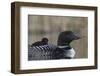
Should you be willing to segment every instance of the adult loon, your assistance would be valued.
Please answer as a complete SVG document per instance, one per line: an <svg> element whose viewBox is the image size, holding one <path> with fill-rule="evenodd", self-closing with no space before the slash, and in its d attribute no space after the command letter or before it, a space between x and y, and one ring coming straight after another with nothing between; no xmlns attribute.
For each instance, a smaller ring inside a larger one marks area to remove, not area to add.
<svg viewBox="0 0 100 76"><path fill-rule="evenodd" d="M77 36L71 31L63 31L65 32L61 32L58 37L57 46L53 44L49 43L48 44L48 39L46 38L44 38L40 41L36 42L31 45L31 47L29 47L28 52L28 60L43 60L58 59L72 59L75 55L75 51L74 50L70 45L70 44L73 40L77 40L81 38Z"/></svg>

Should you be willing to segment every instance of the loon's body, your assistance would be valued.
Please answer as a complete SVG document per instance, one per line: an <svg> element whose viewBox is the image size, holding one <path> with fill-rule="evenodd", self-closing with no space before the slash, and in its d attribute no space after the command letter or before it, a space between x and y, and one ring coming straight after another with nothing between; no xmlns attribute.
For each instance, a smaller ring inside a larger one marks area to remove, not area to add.
<svg viewBox="0 0 100 76"><path fill-rule="evenodd" d="M46 45L38 46L34 46L30 47L30 50L28 51L29 57L28 59L31 60L44 60L57 59L70 59L74 58L75 54L75 52L73 48L64 46L56 46L52 44L48 44Z"/></svg>
<svg viewBox="0 0 100 76"><path fill-rule="evenodd" d="M74 58L75 54L75 53L74 49L70 46L70 43L74 40L76 40L80 38L76 36L70 31L64 31L66 32L61 32L58 38L58 43L57 41L58 45L57 46L53 44L47 42L46 41L44 45L42 42L44 41L40 42L38 43L40 44L36 44L39 42L37 42L33 44L31 45L33 46L29 47L28 56L28 60L43 60L58 59L70 59Z"/></svg>

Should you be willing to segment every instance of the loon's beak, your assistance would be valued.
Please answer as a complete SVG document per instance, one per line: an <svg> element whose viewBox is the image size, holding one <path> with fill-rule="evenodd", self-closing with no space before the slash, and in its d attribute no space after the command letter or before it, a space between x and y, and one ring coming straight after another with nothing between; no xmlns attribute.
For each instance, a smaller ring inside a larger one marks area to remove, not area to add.
<svg viewBox="0 0 100 76"><path fill-rule="evenodd" d="M77 40L82 38L76 35L74 33L72 37L73 37L73 40Z"/></svg>
<svg viewBox="0 0 100 76"><path fill-rule="evenodd" d="M74 40L82 39L80 37L75 35L74 38Z"/></svg>

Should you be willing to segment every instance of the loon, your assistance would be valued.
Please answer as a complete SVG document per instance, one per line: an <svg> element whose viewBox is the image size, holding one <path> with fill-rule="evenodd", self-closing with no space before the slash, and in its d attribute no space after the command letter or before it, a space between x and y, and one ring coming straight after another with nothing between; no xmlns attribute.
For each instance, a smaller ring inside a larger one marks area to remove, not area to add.
<svg viewBox="0 0 100 76"><path fill-rule="evenodd" d="M74 58L75 54L75 50L70 46L70 44L73 40L77 40L81 38L77 36L71 31L63 31L65 32L61 32L58 37L57 46L53 44L49 43L48 44L48 39L46 38L44 38L40 41L38 41L32 44L30 48L29 46L28 56L28 60L43 60L58 59L70 59Z"/></svg>
<svg viewBox="0 0 100 76"><path fill-rule="evenodd" d="M48 44L48 39L44 37L44 39L43 37L41 41L38 41L32 44L31 47L36 46L40 46Z"/></svg>

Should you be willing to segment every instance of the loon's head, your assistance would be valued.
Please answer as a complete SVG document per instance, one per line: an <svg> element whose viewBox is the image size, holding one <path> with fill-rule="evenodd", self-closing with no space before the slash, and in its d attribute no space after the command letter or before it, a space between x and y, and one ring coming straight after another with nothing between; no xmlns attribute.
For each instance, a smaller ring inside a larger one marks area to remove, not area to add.
<svg viewBox="0 0 100 76"><path fill-rule="evenodd" d="M76 35L71 31L63 31L65 32L61 32L59 35L58 40L58 46L62 46L69 45L73 40L77 40L81 38Z"/></svg>

